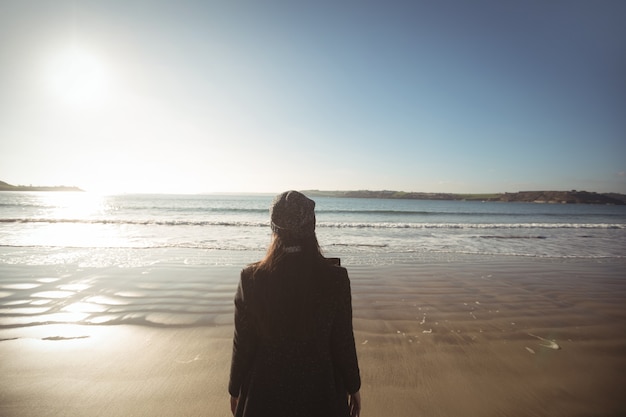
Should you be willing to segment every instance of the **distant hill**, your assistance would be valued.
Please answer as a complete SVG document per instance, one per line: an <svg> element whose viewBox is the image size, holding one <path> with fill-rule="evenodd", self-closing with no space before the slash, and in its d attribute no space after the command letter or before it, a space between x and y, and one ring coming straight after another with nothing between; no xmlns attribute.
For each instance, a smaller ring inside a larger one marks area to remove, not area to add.
<svg viewBox="0 0 626 417"><path fill-rule="evenodd" d="M21 185L15 186L2 181L0 181L0 191L61 191L82 192L83 190L77 187L73 186L25 186Z"/></svg>
<svg viewBox="0 0 626 417"><path fill-rule="evenodd" d="M505 193L500 196L500 201L516 201L542 203L554 203L575 204L579 203L588 204L603 204L622 205L626 204L626 195L613 193L605 194L583 191L571 190L573 191L523 191L515 193Z"/></svg>
<svg viewBox="0 0 626 417"><path fill-rule="evenodd" d="M386 190L378 191L363 190L353 191L332 191L306 190L302 193L313 197L320 196L347 198L366 198L399 199L443 200L481 201L514 202L576 204L626 205L626 195L614 193L599 193L583 191L524 191L512 193L472 194L434 193L407 192Z"/></svg>

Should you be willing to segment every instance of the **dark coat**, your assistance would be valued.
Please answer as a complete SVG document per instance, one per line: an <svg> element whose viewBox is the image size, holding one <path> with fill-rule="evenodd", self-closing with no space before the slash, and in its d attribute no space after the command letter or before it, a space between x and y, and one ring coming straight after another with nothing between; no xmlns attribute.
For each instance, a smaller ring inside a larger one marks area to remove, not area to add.
<svg viewBox="0 0 626 417"><path fill-rule="evenodd" d="M307 335L294 335L286 331L281 335L268 336L267 332L261 331L258 317L253 306L262 292L268 290L267 285L272 286L286 284L278 279L253 278L254 266L243 269L235 298L235 329L229 388L230 396L239 397L236 417L344 417L349 415L347 404L347 394L357 392L360 388L360 377L353 332L350 282L345 268L327 265L316 271L302 296L308 300L296 300L295 306L301 301L307 305L314 318L307 327ZM287 277L293 281L299 277ZM290 314L284 310L280 314Z"/></svg>

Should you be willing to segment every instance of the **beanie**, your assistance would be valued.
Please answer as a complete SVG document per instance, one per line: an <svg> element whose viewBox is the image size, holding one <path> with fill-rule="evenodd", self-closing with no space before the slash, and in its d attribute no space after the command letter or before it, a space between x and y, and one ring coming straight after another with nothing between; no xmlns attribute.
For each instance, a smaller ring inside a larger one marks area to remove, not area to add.
<svg viewBox="0 0 626 417"><path fill-rule="evenodd" d="M310 236L314 234L316 221L314 212L315 202L299 192L295 191L287 191L275 197L270 210L271 228L277 234L283 236L289 236L298 238Z"/></svg>

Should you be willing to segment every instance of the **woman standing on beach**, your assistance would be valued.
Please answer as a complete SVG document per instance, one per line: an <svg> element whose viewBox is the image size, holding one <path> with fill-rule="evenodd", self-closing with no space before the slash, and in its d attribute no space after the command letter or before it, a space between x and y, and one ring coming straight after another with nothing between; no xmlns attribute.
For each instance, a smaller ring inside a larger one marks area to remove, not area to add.
<svg viewBox="0 0 626 417"><path fill-rule="evenodd" d="M229 387L232 414L238 417L336 417L358 417L360 413L360 377L352 326L351 292L347 271L335 262L322 256L315 233L314 201L295 191L288 191L276 197L271 208L271 223L273 238L265 259L243 269L235 298L235 329Z"/></svg>

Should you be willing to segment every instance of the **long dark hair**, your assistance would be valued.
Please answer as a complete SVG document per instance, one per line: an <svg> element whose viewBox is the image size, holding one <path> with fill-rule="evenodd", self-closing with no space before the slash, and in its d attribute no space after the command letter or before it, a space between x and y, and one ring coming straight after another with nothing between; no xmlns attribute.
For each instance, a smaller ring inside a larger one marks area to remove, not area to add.
<svg viewBox="0 0 626 417"><path fill-rule="evenodd" d="M310 330L314 320L314 307L312 299L315 286L314 281L319 274L320 268L327 264L326 259L322 254L318 241L314 233L308 236L295 238L285 234L273 233L272 241L263 260L254 265L254 300L252 304L252 308L261 336L273 339L304 339L311 334Z"/></svg>
<svg viewBox="0 0 626 417"><path fill-rule="evenodd" d="M318 263L322 263L326 260L323 255L316 236L314 233L305 237L293 237L286 233L278 234L273 232L271 241L264 259L257 264L257 270L269 273L275 272L291 260L297 259L302 268L304 269Z"/></svg>

